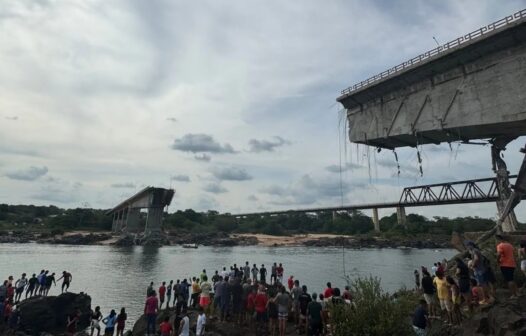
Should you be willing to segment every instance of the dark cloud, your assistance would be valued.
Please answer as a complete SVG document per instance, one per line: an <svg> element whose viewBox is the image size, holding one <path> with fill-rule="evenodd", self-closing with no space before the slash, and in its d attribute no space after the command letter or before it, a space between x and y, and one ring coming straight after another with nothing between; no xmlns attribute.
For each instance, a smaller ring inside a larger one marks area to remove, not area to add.
<svg viewBox="0 0 526 336"><path fill-rule="evenodd" d="M218 179L220 180L239 181L243 181L250 180L253 178L252 177L246 170L242 168L233 167L230 167L226 168L215 168L212 172L213 176Z"/></svg>
<svg viewBox="0 0 526 336"><path fill-rule="evenodd" d="M259 199L254 195L249 195L247 198L248 201L253 201L251 202L259 201Z"/></svg>
<svg viewBox="0 0 526 336"><path fill-rule="evenodd" d="M175 139L171 147L172 149L186 152L199 153L214 153L219 154L230 153L237 153L229 143L222 145L216 141L214 139L211 135L203 134L187 134L179 139Z"/></svg>
<svg viewBox="0 0 526 336"><path fill-rule="evenodd" d="M170 117L166 118L167 121L174 122L174 123L177 122L177 119L173 117Z"/></svg>
<svg viewBox="0 0 526 336"><path fill-rule="evenodd" d="M171 180L173 180L181 182L190 182L190 177L188 175L184 175L180 174L181 175L175 175L171 177Z"/></svg>
<svg viewBox="0 0 526 336"><path fill-rule="evenodd" d="M137 186L133 183L129 182L125 183L117 183L111 184L111 187L114 188L134 188Z"/></svg>
<svg viewBox="0 0 526 336"><path fill-rule="evenodd" d="M6 116L5 119L7 120L16 121L20 118L17 116Z"/></svg>
<svg viewBox="0 0 526 336"><path fill-rule="evenodd" d="M254 153L265 152L265 151L270 152L274 151L275 148L283 146L287 144L290 144L290 142L278 136L273 137L274 140L261 140L253 139L249 140L249 151Z"/></svg>
<svg viewBox="0 0 526 336"><path fill-rule="evenodd" d="M195 155L194 158L198 161L206 162L210 162L211 160L211 156L204 153L200 155Z"/></svg>
<svg viewBox="0 0 526 336"><path fill-rule="evenodd" d="M39 167L32 166L28 168L23 170L19 170L11 172L6 173L5 176L11 179L18 180L33 181L47 174L49 169L45 166Z"/></svg>
<svg viewBox="0 0 526 336"><path fill-rule="evenodd" d="M209 183L203 187L203 190L208 192L217 194L224 193L228 192L228 190L219 184L215 183Z"/></svg>
<svg viewBox="0 0 526 336"><path fill-rule="evenodd" d="M342 166L334 164L335 165L330 165L325 168L328 171L332 173L338 173L342 172L355 170L364 168L364 166L352 163L346 163L346 164Z"/></svg>

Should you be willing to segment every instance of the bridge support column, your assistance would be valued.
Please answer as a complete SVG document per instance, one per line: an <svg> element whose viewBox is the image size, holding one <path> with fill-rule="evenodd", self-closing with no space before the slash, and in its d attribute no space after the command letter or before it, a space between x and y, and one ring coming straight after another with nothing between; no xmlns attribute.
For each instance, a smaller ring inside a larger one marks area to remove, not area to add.
<svg viewBox="0 0 526 336"><path fill-rule="evenodd" d="M113 215L112 227L112 231L113 233L117 232L117 220L118 216L117 212L114 212Z"/></svg>
<svg viewBox="0 0 526 336"><path fill-rule="evenodd" d="M396 208L397 212L397 223L402 226L407 227L406 222L406 216L405 207L400 206Z"/></svg>
<svg viewBox="0 0 526 336"><path fill-rule="evenodd" d="M380 225L379 221L378 210L377 208L373 208L373 216L372 218L374 226L374 231L376 232L380 232Z"/></svg>
<svg viewBox="0 0 526 336"><path fill-rule="evenodd" d="M499 200L496 201L499 217L502 216L511 195L511 191L509 179L509 174L506 163L500 156L501 152L505 150L505 146L515 138L497 138L493 141L491 149L493 170L496 174L497 180L496 184L499 194ZM511 210L506 218L501 222L501 228L503 232L510 232L517 231L517 221L514 210Z"/></svg>
<svg viewBox="0 0 526 336"><path fill-rule="evenodd" d="M129 233L137 233L139 229L140 217L140 209L136 208L129 208L128 212L126 230Z"/></svg>
<svg viewBox="0 0 526 336"><path fill-rule="evenodd" d="M337 219L337 212L336 211L332 211L332 219L333 221Z"/></svg>
<svg viewBox="0 0 526 336"><path fill-rule="evenodd" d="M158 235L160 235L161 231L161 223L163 212L163 208L160 208L157 207L153 208L148 208L148 213L145 230L145 236Z"/></svg>

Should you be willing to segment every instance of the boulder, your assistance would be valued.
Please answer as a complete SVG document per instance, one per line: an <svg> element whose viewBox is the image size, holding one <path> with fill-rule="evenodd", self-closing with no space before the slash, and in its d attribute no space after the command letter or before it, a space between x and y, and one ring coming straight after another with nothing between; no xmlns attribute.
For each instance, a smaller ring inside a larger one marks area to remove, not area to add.
<svg viewBox="0 0 526 336"><path fill-rule="evenodd" d="M54 333L64 332L68 315L73 312L76 307L80 310L81 314L77 330L81 330L89 326L89 319L91 307L91 298L86 294L64 293L58 296L34 297L23 301L17 306L20 316L19 330L30 335L38 335L43 332Z"/></svg>

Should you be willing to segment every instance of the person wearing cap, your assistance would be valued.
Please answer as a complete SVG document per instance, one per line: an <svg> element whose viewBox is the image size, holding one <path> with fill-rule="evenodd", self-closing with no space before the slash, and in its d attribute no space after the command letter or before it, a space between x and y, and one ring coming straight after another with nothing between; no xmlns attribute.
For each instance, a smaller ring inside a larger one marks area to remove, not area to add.
<svg viewBox="0 0 526 336"><path fill-rule="evenodd" d="M514 248L504 237L500 235L496 235L497 243L498 243L496 247L497 253L497 257L503 278L507 283L511 294L510 298L516 298L518 295L517 286L514 280L514 273L516 266L514 255Z"/></svg>

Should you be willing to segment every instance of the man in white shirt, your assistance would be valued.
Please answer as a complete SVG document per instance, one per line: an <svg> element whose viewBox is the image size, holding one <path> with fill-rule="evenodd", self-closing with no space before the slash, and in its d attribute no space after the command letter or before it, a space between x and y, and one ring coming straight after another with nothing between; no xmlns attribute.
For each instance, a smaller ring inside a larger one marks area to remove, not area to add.
<svg viewBox="0 0 526 336"><path fill-rule="evenodd" d="M199 315L197 320L196 331L196 336L204 336L205 334L206 316L202 307L200 307L199 310Z"/></svg>

